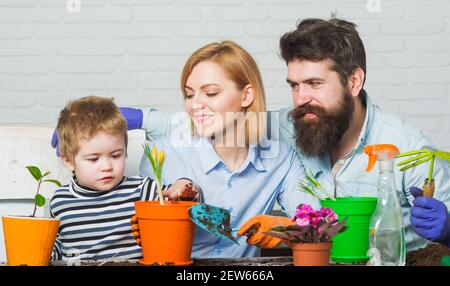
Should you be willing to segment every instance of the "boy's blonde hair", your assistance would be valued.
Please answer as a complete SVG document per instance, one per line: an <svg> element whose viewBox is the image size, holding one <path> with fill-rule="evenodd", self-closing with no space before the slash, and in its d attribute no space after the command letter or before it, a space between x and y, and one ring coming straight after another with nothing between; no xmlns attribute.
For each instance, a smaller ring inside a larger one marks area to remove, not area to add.
<svg viewBox="0 0 450 286"><path fill-rule="evenodd" d="M70 101L69 103L61 112L58 120L57 129L59 140L60 153L72 163L80 148L80 140L88 140L98 132L102 131L112 135L123 135L126 147L127 145L127 125L126 121L112 99L94 96L87 96L74 101Z"/></svg>
<svg viewBox="0 0 450 286"><path fill-rule="evenodd" d="M215 42L206 45L194 52L186 62L181 75L181 88L185 99L186 95L185 87L189 76L196 65L205 61L211 61L221 66L228 76L237 86L242 91L249 83L255 92L255 97L252 103L247 107L246 112L253 112L254 117L246 115L246 132L245 136L247 144L256 144L260 142L263 137L266 128L265 113L266 109L265 104L265 95L261 76L256 62L248 52L236 43L231 41L224 41L219 43Z"/></svg>

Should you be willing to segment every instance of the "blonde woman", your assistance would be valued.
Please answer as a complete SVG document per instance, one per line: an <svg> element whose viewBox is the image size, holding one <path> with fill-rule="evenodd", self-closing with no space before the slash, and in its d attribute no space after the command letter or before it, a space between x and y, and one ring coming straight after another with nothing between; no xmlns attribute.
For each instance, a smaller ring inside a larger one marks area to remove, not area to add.
<svg viewBox="0 0 450 286"><path fill-rule="evenodd" d="M257 65L247 51L231 41L219 43L211 43L194 52L186 62L181 77L181 85L186 114L187 132L174 130L171 136L154 142L158 148L164 149L167 155L163 173L164 180L169 181L176 177L188 177L199 184L203 191L205 203L230 210L232 232L235 237L240 226L255 216L270 213L277 200L290 217L299 203L313 199L296 190L297 179L303 174L303 169L294 150L286 144L276 139L276 132L272 132L272 138L267 138L266 130L264 89ZM238 257L259 255L259 248L246 243L246 237L238 237L239 245L197 228L192 257ZM278 244L280 240L264 235L258 237L263 246L272 247ZM290 219L285 217L273 218L267 221L267 230L273 225L290 223ZM147 159L143 158L141 165L141 174L153 174ZM143 126L151 130L153 126Z"/></svg>

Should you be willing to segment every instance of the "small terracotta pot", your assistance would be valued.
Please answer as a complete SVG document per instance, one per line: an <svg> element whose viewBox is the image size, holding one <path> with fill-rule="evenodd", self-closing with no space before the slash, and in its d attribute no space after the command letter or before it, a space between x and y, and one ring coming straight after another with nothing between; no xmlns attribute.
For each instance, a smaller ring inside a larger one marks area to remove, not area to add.
<svg viewBox="0 0 450 286"><path fill-rule="evenodd" d="M60 220L47 218L3 216L2 218L7 259L7 265L12 266L24 265L33 266L49 266L51 256L59 226Z"/></svg>
<svg viewBox="0 0 450 286"><path fill-rule="evenodd" d="M148 265L188 265L192 264L191 255L194 232L194 225L188 214L188 209L198 202L166 201L164 205L160 205L159 201L140 201L135 203L136 215L138 221L143 257L140 261L141 264Z"/></svg>
<svg viewBox="0 0 450 286"><path fill-rule="evenodd" d="M330 252L332 245L331 241L330 243L299 243L291 244L291 248L293 252L294 266L328 266L329 264Z"/></svg>

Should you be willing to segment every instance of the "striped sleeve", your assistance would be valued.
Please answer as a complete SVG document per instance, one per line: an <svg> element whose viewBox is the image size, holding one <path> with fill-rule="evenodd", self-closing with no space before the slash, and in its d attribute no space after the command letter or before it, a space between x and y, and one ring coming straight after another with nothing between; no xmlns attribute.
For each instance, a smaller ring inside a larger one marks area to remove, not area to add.
<svg viewBox="0 0 450 286"><path fill-rule="evenodd" d="M51 260L53 261L57 260L61 260L62 259L61 244L61 243L58 237L57 237L55 241L53 250L52 251Z"/></svg>
<svg viewBox="0 0 450 286"><path fill-rule="evenodd" d="M157 182L151 178L150 177L146 177L142 186L141 193L141 200L149 201L158 200L157 187ZM163 185L162 188L163 191L168 189L171 185L171 184L167 185Z"/></svg>

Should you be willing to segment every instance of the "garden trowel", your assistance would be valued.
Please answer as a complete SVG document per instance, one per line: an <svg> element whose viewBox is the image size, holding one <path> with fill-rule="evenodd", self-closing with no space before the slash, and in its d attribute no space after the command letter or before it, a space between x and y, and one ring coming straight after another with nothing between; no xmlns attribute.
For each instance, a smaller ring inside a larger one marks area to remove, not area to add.
<svg viewBox="0 0 450 286"><path fill-rule="evenodd" d="M228 239L238 244L237 240L233 237L232 232L230 225L230 213L228 210L210 205L204 204L198 204L191 207L188 212L191 219L195 224L205 230L222 238Z"/></svg>

